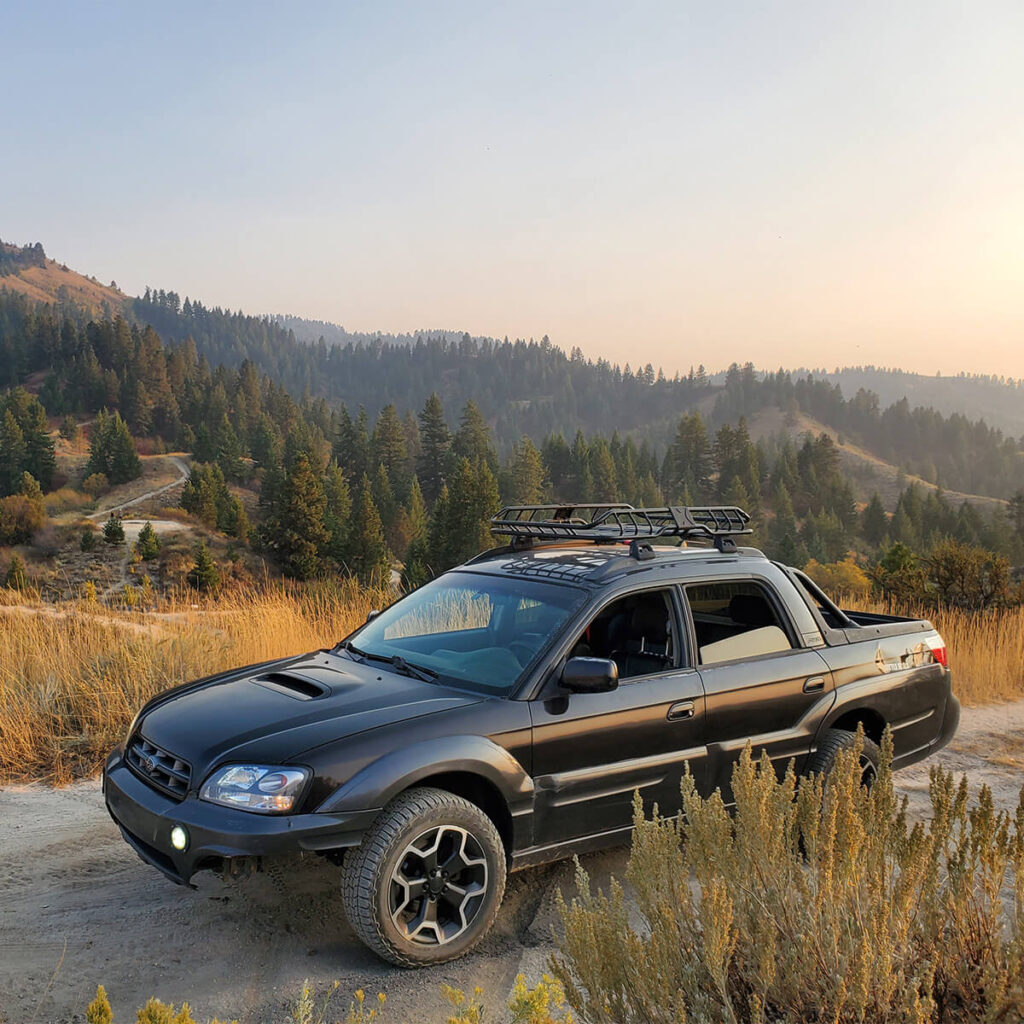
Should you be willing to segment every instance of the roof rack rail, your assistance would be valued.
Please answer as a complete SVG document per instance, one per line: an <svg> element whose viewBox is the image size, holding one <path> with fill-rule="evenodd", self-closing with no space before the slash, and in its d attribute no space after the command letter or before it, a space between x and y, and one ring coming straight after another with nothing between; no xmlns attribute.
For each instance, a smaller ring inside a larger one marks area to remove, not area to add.
<svg viewBox="0 0 1024 1024"><path fill-rule="evenodd" d="M565 503L542 505L512 505L504 507L491 520L491 533L510 537L514 548L530 547L534 541L587 540L600 544L630 542L631 554L641 559L650 547L636 542L664 537L701 538L711 540L720 551L734 551L736 546L731 538L753 532L748 525L751 517L737 506L669 506L639 509L624 503Z"/></svg>

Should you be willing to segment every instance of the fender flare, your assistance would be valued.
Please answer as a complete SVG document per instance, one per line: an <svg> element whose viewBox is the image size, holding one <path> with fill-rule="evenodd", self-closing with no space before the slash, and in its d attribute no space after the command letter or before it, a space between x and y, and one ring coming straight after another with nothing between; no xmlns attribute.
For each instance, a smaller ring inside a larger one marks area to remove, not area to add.
<svg viewBox="0 0 1024 1024"><path fill-rule="evenodd" d="M507 750L485 737L477 735L459 735L429 739L386 754L364 767L323 802L317 812L333 812L381 808L400 793L432 775L454 772L479 776L494 787L501 794L513 816L532 810L534 786L532 778L524 768Z"/></svg>

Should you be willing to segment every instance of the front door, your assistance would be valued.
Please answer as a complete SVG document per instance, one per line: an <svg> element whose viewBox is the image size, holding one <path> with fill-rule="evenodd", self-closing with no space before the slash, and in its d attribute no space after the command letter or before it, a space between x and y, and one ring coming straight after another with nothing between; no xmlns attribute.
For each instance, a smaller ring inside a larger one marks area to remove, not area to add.
<svg viewBox="0 0 1024 1024"><path fill-rule="evenodd" d="M703 790L705 765L704 730L705 702L700 675L690 664L678 603L673 588L639 590L606 604L562 653L558 670L569 656L609 657L619 665L619 688L608 693L566 694L555 686L531 704L536 797L534 835L538 847L631 827L633 794L639 790L648 814L655 802L663 814L675 813L680 807L680 780L687 764Z"/></svg>

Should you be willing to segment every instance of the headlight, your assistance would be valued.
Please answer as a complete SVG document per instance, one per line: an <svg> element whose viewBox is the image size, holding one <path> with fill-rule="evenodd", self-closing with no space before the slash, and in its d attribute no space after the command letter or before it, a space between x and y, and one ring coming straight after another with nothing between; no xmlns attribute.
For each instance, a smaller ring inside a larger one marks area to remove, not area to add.
<svg viewBox="0 0 1024 1024"><path fill-rule="evenodd" d="M286 813L292 809L310 774L308 770L299 768L252 765L230 765L217 770L205 782L200 793L200 799L235 808L263 813Z"/></svg>

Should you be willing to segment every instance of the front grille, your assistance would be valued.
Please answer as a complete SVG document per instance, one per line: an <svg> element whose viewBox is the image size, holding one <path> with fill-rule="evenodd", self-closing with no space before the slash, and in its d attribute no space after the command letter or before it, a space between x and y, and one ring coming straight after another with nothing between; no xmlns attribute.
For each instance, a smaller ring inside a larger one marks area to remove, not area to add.
<svg viewBox="0 0 1024 1024"><path fill-rule="evenodd" d="M158 790L178 800L184 799L189 787L191 769L189 764L176 756L158 747L140 735L136 735L129 744L127 756L128 764L141 779Z"/></svg>

